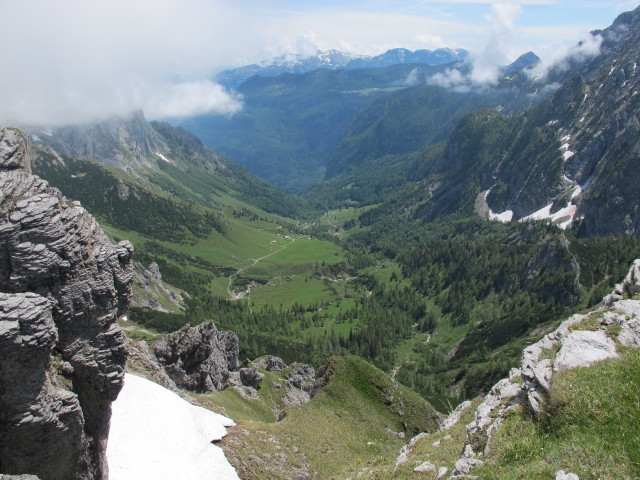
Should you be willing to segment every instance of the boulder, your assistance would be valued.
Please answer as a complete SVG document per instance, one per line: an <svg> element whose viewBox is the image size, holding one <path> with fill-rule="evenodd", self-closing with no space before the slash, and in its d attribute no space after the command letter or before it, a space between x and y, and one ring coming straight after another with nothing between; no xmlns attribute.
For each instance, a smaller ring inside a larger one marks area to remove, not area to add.
<svg viewBox="0 0 640 480"><path fill-rule="evenodd" d="M258 389L260 384L264 379L265 375L259 371L257 367L251 368L242 368L239 370L240 374L240 378L243 385L254 388L254 389Z"/></svg>
<svg viewBox="0 0 640 480"><path fill-rule="evenodd" d="M437 467L430 462L426 461L421 464L413 469L414 472L419 473L425 473L437 471L436 470Z"/></svg>
<svg viewBox="0 0 640 480"><path fill-rule="evenodd" d="M151 348L169 376L178 387L201 393L209 392L223 389L229 377L229 372L238 369L239 342L237 336L232 332L222 332L217 329L212 321L193 327L187 325L177 332L165 336L151 343Z"/></svg>
<svg viewBox="0 0 640 480"><path fill-rule="evenodd" d="M561 348L556 357L554 365L554 371L559 371L584 366L588 366L595 362L609 358L613 358L618 356L615 343L602 331L574 331L562 339L561 344Z"/></svg>

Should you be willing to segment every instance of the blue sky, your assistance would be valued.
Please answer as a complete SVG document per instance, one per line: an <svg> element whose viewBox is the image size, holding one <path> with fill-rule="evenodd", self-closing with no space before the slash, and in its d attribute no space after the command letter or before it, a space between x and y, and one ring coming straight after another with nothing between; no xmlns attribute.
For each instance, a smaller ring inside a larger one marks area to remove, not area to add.
<svg viewBox="0 0 640 480"><path fill-rule="evenodd" d="M307 1L285 0L278 5L283 15L295 19L298 25L297 32L322 48L350 49L356 53L378 53L388 47L431 48L442 46L461 47L473 51L483 47L494 25L489 18L496 6L505 6L512 9L510 20L514 25L509 30L509 58L532 49L541 55L556 50L559 45L572 45L584 38L590 30L607 27L619 13L637 7L640 2L625 0L519 0L506 1L456 0L447 2L424 0L354 0L348 1L326 0ZM291 48L297 45L292 41Z"/></svg>
<svg viewBox="0 0 640 480"><path fill-rule="evenodd" d="M242 108L242 100L232 92L227 92L210 79L221 69L255 63L289 52L313 54L318 50L337 49L351 53L375 55L396 47L413 48L463 47L475 54L475 68L479 81L530 49L543 58L559 59L575 43L588 38L589 30L608 27L619 13L636 8L640 0L453 0L447 1L407 0L0 0L0 17L5 21L0 32L0 43L12 46L3 50L3 69L12 74L0 75L0 90L11 93L0 98L0 124L32 124L55 125L90 121L143 108L148 118L190 115L207 112L232 114Z"/></svg>

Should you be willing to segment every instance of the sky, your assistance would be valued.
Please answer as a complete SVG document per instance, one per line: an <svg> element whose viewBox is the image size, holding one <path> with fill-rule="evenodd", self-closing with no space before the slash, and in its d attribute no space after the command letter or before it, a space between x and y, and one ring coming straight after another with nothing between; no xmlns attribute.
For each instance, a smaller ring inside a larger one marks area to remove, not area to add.
<svg viewBox="0 0 640 480"><path fill-rule="evenodd" d="M391 48L432 49L442 47L465 48L473 53L476 64L476 82L491 81L496 64L506 65L530 49L543 58L558 58L579 41L587 39L591 30L608 27L619 13L638 7L640 0L457 0L443 1L421 0L27 0L0 0L2 59L3 73L0 77L0 124L55 126L99 120L142 108L149 119L211 113L232 114L242 109L242 98L212 82L213 75L221 69L255 63L286 53L311 54L318 50L338 49L347 53L377 55Z"/></svg>

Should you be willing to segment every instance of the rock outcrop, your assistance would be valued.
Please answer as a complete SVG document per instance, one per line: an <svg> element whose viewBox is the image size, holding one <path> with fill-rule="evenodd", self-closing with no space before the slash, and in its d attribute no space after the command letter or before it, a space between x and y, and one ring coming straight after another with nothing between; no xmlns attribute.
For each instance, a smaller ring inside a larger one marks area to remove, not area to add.
<svg viewBox="0 0 640 480"><path fill-rule="evenodd" d="M130 259L133 249L129 242L121 242L114 247L91 215L29 171L28 144L25 135L18 131L4 128L0 130L0 293L0 346L3 356L0 367L0 471L6 474L34 474L44 480L108 479L108 472L105 457L111 407L122 386L127 349L125 337L117 325L117 318L125 313L130 303L132 274Z"/></svg>
<svg viewBox="0 0 640 480"><path fill-rule="evenodd" d="M482 457L491 453L491 439L494 431L499 428L510 411L522 404L540 418L545 415L545 404L553 385L553 376L558 372L569 369L588 366L595 362L618 356L616 344L612 336L622 345L640 348L640 300L623 299L623 296L632 296L640 289L640 260L636 260L623 283L617 286L613 293L604 298L602 305L596 310L585 315L577 314L562 322L558 328L524 350L520 368L513 368L508 377L499 381L476 409L473 421L467 425L467 433L463 454L456 463L452 476L463 478L475 467L484 464ZM576 478L574 474L559 471L557 478ZM612 324L618 327L611 329Z"/></svg>
<svg viewBox="0 0 640 480"><path fill-rule="evenodd" d="M147 268L141 263L133 261L135 294L132 300L132 307L139 307L164 312L181 311L185 308L182 305L184 301L183 296L163 282L159 266L156 262L152 262ZM164 300L164 306L162 300Z"/></svg>
<svg viewBox="0 0 640 480"><path fill-rule="evenodd" d="M217 390L222 390L229 379L230 373L238 368L239 343L236 335L232 332L219 332L212 321L193 327L187 325L179 331L152 342L152 349L169 376L178 387L201 393Z"/></svg>

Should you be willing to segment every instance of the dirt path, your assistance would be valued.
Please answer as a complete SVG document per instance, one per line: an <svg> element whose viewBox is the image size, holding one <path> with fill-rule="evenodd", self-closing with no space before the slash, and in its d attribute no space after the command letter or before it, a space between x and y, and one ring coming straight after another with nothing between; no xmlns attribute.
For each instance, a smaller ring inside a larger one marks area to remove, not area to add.
<svg viewBox="0 0 640 480"><path fill-rule="evenodd" d="M280 248L262 257L255 259L251 259L252 263L238 270L233 274L228 277L229 280L227 288L227 292L231 300L238 300L246 297L250 292L251 287L249 286L245 291L237 293L233 293L231 289L232 283L233 278L238 276L241 273L247 269L256 265L261 261L274 255L281 252L283 250L289 245L295 242L295 238L293 238L285 244Z"/></svg>

